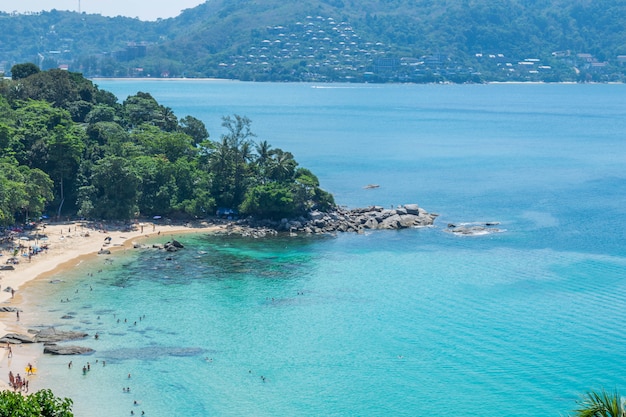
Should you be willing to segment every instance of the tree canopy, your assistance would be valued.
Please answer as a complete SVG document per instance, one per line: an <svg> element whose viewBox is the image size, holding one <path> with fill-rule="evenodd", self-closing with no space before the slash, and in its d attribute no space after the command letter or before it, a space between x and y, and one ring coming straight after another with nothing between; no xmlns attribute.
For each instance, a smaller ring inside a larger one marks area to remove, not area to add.
<svg viewBox="0 0 626 417"><path fill-rule="evenodd" d="M27 395L22 395L21 393L6 390L0 392L0 417L74 417L71 408L73 403L71 399L55 397L52 391L48 390L41 390L35 393Z"/></svg>
<svg viewBox="0 0 626 417"><path fill-rule="evenodd" d="M120 103L111 93L102 90L79 74L59 70L35 71L29 66L31 74L0 82L0 225L37 217L43 214L122 220L146 216L177 216L183 218L203 217L214 214L218 208L227 208L252 216L274 218L298 216L313 208L325 210L334 206L333 196L320 189L318 179L309 171L300 167L290 152L272 148L266 140L255 142L251 119L240 115L224 116L222 125L226 131L213 142L203 122L192 116L178 118L170 108L159 104L148 92L139 92Z"/></svg>

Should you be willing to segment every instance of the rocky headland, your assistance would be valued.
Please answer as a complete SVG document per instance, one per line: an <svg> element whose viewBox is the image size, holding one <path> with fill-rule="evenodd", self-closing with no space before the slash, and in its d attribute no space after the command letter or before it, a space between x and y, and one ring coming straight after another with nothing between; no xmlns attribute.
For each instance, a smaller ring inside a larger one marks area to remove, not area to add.
<svg viewBox="0 0 626 417"><path fill-rule="evenodd" d="M333 211L329 212L312 211L305 218L304 216L294 219L284 219L280 221L264 220L258 220L250 218L233 221L227 224L222 233L258 237L286 232L292 234L332 234L340 232L349 232L362 233L368 230L395 230L416 227L423 227L432 226L438 215L429 212L415 204L406 204L395 208L387 209L380 206L372 206L365 208L357 208L353 209L337 208Z"/></svg>

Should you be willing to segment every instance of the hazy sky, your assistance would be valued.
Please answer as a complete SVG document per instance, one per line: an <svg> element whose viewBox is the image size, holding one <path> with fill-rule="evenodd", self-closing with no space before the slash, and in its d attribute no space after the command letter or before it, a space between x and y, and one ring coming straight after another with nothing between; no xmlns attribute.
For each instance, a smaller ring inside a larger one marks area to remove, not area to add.
<svg viewBox="0 0 626 417"><path fill-rule="evenodd" d="M79 3L81 12L101 14L107 16L119 16L137 17L143 20L155 20L158 18L164 18L173 17L179 15L182 10L194 7L206 1L204 0L0 0L0 11L9 12L15 11L20 12L50 10L52 9L78 11Z"/></svg>

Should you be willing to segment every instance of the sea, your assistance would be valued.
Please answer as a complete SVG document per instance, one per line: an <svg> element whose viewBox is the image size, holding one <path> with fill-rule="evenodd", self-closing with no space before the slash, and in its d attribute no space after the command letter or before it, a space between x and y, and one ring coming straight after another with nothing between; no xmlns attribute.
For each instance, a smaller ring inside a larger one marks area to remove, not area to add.
<svg viewBox="0 0 626 417"><path fill-rule="evenodd" d="M76 417L145 415L150 416L567 416L587 390L626 391L626 85L600 84L375 85L368 84L259 83L218 80L97 80L93 81L122 100L138 92L148 92L180 117L191 115L204 121L213 141L225 134L221 118L234 115L248 116L256 139L293 153L300 166L311 169L340 205L352 208L376 205L390 208L413 202L439 215L433 227L397 231L248 238L197 233L175 236L186 248L172 255L155 250L132 249L80 262L64 272L28 285L23 322L89 333L88 339L72 343L95 348L94 354L82 356L41 356L31 388L51 388L55 395L72 398ZM499 232L475 236L449 234L449 225L484 223L498 223ZM146 243L163 243L172 237L158 236Z"/></svg>

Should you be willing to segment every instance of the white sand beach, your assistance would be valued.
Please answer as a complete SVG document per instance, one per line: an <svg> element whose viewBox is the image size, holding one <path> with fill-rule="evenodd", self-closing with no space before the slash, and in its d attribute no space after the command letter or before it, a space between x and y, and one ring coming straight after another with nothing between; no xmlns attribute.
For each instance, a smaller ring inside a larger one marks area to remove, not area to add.
<svg viewBox="0 0 626 417"><path fill-rule="evenodd" d="M15 240L23 247L24 254L18 253L16 257L20 262L13 265L15 270L0 270L0 306L20 308L22 301L21 291L33 280L46 277L72 267L82 260L97 256L99 251L104 250L116 251L131 247L134 243L156 235L168 235L186 233L214 232L222 227L213 224L199 223L180 225L145 223L137 223L130 227L117 227L105 223L89 224L82 222L66 222L62 223L49 223L26 235L32 236L31 240L19 239ZM0 389L10 389L8 382L8 371L25 376L25 369L29 363L37 368L37 359L42 351L41 346L25 345L12 345L10 356L8 346L0 346ZM26 333L28 329L22 328L15 312L0 312L0 337L10 333ZM0 264L5 265L7 260L15 255L13 247L6 244L0 248ZM36 246L48 248L32 256L28 257L28 248Z"/></svg>

